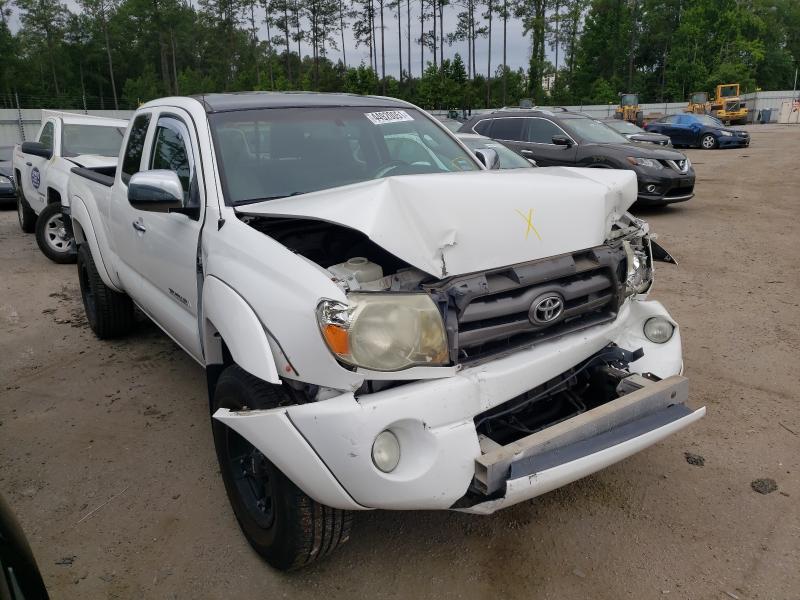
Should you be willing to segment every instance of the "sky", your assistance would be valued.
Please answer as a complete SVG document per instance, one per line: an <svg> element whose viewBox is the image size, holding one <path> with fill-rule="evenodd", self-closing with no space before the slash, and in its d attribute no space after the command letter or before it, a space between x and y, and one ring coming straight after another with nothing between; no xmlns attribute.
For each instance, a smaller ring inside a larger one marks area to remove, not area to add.
<svg viewBox="0 0 800 600"><path fill-rule="evenodd" d="M507 58L509 66L514 70L520 67L527 69L530 52L530 39L523 35L521 22L516 19L509 19L507 33ZM398 26L395 12L387 8L384 18L385 28L385 45L386 75L399 76L399 64L397 40ZM420 4L418 0L412 0L411 11L411 34L412 38L411 71L414 76L419 76L420 64L420 47L414 40L419 37L419 12ZM345 34L345 43L348 66L356 66L362 61L369 65L369 49L364 46L357 48L351 30L347 28ZM493 21L492 44L492 74L502 62L502 21L496 17ZM479 38L476 43L477 65L478 73L485 74L487 70L488 46L488 38ZM459 10L458 6L448 5L444 7L444 25L445 35L454 28ZM467 42L457 42L451 46L445 45L445 58L452 58L457 52L461 54L465 67L467 62ZM407 37L406 8L403 2L402 19L402 37L404 70L408 70L406 41ZM18 13L15 9L9 22L12 33L19 29ZM341 57L341 48L337 50L330 49L328 56L335 61ZM66 0L67 7L74 12L78 11L77 3L73 0ZM266 39L266 27L262 25L259 35L262 39ZM430 50L425 50L425 62L432 60ZM303 54L310 54L310 48L304 43L302 49ZM376 31L378 50L380 47L380 30ZM554 60L552 51L548 48L548 59ZM426 30L433 26L429 19L426 23ZM382 68L378 57L378 69ZM262 20L264 14L262 9L260 16Z"/></svg>

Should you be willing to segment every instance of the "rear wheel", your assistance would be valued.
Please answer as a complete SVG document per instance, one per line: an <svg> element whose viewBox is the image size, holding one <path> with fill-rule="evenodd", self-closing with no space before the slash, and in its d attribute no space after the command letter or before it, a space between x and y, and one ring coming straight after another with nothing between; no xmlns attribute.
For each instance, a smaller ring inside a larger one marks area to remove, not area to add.
<svg viewBox="0 0 800 600"><path fill-rule="evenodd" d="M228 496L238 522L248 542L271 566L281 570L293 570L306 566L330 553L349 539L352 521L352 513L320 504L307 496L256 448L240 435L219 421L212 419L213 436L221 472ZM213 410L224 408L238 411L248 409L268 409L290 402L282 390L251 375L233 364L221 374L215 389Z"/></svg>
<svg viewBox="0 0 800 600"><path fill-rule="evenodd" d="M134 314L133 303L127 295L117 292L106 286L99 274L88 245L84 243L79 246L77 256L77 262L81 294L88 322L91 328L98 338L103 339L118 337L127 333L132 329L134 322Z"/></svg>
<svg viewBox="0 0 800 600"><path fill-rule="evenodd" d="M19 223L21 228L24 233L34 233L36 225L37 217L34 211L30 207L25 199L20 185L18 181L16 193L17 197L17 210Z"/></svg>
<svg viewBox="0 0 800 600"><path fill-rule="evenodd" d="M709 134L704 134L701 139L701 148L708 150L716 148L718 144L717 139L713 135Z"/></svg>
<svg viewBox="0 0 800 600"><path fill-rule="evenodd" d="M73 239L66 229L60 203L55 202L47 205L40 214L36 223L36 240L42 253L54 262L62 264L75 262L76 258L72 247Z"/></svg>

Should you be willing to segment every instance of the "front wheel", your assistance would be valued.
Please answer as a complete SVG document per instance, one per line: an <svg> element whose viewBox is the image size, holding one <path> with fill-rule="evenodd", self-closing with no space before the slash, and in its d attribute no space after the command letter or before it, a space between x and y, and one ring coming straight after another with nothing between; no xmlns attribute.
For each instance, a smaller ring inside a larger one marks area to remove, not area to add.
<svg viewBox="0 0 800 600"><path fill-rule="evenodd" d="M60 264L73 263L76 259L73 249L73 239L66 229L60 203L49 203L41 212L36 223L36 241L43 254L53 261Z"/></svg>
<svg viewBox="0 0 800 600"><path fill-rule="evenodd" d="M287 571L306 566L330 553L349 539L352 521L351 512L325 506L311 499L290 480L256 448L240 435L219 421L212 419L213 437L224 485L239 525L251 546L274 568ZM222 408L238 411L274 408L288 402L282 390L251 375L235 364L223 370L215 389L213 411Z"/></svg>
<svg viewBox="0 0 800 600"><path fill-rule="evenodd" d="M701 139L701 148L708 150L716 148L718 144L717 139L713 135L709 134L705 134Z"/></svg>
<svg viewBox="0 0 800 600"><path fill-rule="evenodd" d="M17 210L19 223L21 228L24 233L34 233L36 227L37 215L30 207L25 199L19 183L17 181Z"/></svg>
<svg viewBox="0 0 800 600"><path fill-rule="evenodd" d="M118 337L127 333L133 328L134 320L134 312L132 300L126 295L115 291L107 286L102 280L87 244L83 243L78 247L77 260L80 288L87 319L92 330L98 338L103 339Z"/></svg>

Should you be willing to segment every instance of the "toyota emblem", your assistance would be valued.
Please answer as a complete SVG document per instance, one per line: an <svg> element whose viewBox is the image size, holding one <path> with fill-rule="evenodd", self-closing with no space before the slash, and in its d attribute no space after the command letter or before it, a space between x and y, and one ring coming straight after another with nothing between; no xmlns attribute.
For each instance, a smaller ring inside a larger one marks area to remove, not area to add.
<svg viewBox="0 0 800 600"><path fill-rule="evenodd" d="M534 300L529 311L529 318L534 324L545 325L553 323L562 315L564 308L564 302L563 297L559 294L553 293L549 293L541 296Z"/></svg>

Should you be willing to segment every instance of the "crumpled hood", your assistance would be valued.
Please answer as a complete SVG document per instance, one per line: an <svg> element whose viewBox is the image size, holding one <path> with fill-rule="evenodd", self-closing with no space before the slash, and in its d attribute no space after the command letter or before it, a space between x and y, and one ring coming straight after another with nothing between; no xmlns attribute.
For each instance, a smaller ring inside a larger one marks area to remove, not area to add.
<svg viewBox="0 0 800 600"><path fill-rule="evenodd" d="M612 225L637 198L636 177L634 171L553 167L549 168L414 175L384 178L307 194L243 206L236 209L238 213L263 216L307 218L339 224L362 232L374 242L411 265L439 278L505 266L593 247L604 243Z"/></svg>
<svg viewBox="0 0 800 600"><path fill-rule="evenodd" d="M86 168L111 167L117 165L118 157L108 157L97 155L84 154L72 157L64 157L68 160L79 166Z"/></svg>

